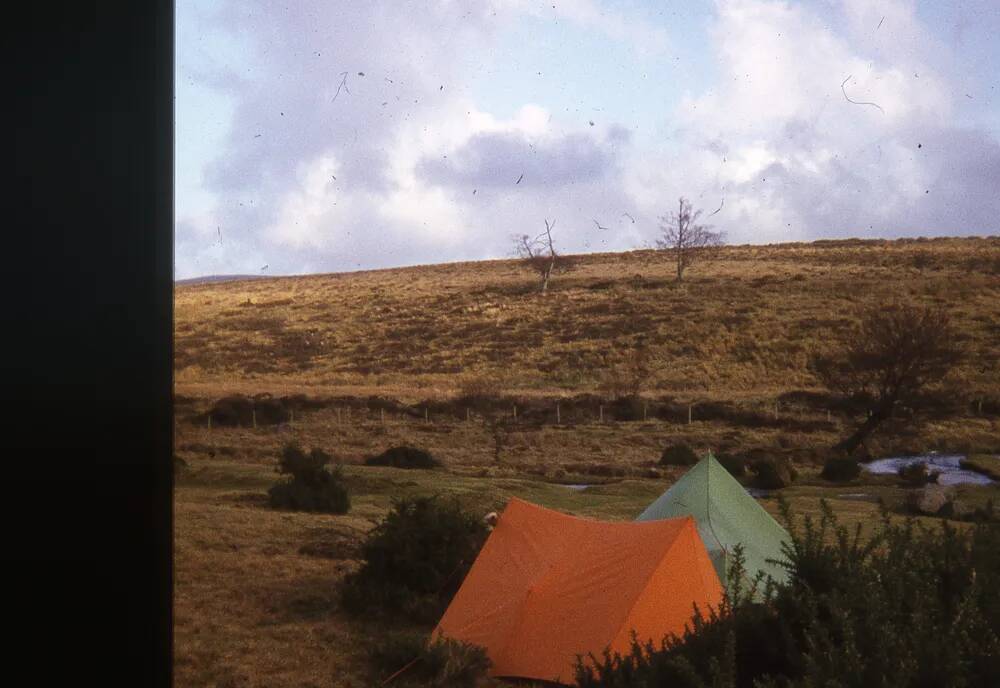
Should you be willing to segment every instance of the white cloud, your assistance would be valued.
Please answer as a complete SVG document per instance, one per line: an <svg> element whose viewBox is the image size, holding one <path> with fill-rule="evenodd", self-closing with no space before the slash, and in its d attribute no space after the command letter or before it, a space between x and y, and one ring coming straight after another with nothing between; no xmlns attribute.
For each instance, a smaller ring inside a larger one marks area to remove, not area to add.
<svg viewBox="0 0 1000 688"><path fill-rule="evenodd" d="M960 170L969 151L930 143L959 135L951 126L954 96L945 75L926 65L919 50L924 33L913 15L911 3L887 3L884 24L893 23L897 44L891 49L867 51L853 35L842 35L806 7L777 0L719 0L718 19L711 33L721 77L715 88L685 97L673 117L679 128L669 153L634 159L626 186L649 213L683 193L714 207L724 198L726 207L711 219L738 242L775 241L828 234L931 233L963 230L939 225L940 204L964 202L954 185L941 183L946 170ZM879 17L852 1L844 4L854 35ZM979 168L969 170L968 185L981 185L1000 161L989 157ZM976 210L988 224L997 202ZM988 157L997 145L979 147ZM981 192L977 186L964 194Z"/></svg>

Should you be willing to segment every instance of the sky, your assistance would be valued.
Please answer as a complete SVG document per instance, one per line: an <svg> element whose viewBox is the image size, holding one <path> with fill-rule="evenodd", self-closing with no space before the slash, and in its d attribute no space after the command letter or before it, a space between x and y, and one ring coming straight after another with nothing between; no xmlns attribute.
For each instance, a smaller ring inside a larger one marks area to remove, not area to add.
<svg viewBox="0 0 1000 688"><path fill-rule="evenodd" d="M703 212L702 220L735 244L859 237L1000 235L1000 4L995 0L940 2L936 0L702 0L672 1L528 0L320 0L282 1L177 0L175 62L175 279L217 274L307 274L510 257L518 234L536 235L549 220L558 252L627 251L656 244L663 218L684 196Z"/></svg>

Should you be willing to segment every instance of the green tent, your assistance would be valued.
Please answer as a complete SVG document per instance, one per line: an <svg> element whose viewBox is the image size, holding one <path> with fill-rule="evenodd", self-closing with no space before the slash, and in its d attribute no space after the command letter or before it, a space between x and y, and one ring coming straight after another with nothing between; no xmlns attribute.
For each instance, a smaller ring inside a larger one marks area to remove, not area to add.
<svg viewBox="0 0 1000 688"><path fill-rule="evenodd" d="M737 543L742 545L747 576L752 581L761 570L780 584L788 579L787 569L766 560L784 560L782 543L791 541L788 533L710 453L638 515L638 521L656 520L690 515L695 518L700 534L720 579L728 585L727 577L728 559Z"/></svg>

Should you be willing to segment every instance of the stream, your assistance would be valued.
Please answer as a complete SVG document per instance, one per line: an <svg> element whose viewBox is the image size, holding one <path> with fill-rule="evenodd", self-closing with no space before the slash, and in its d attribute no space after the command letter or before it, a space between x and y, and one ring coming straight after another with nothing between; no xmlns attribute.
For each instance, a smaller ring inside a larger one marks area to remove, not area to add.
<svg viewBox="0 0 1000 688"><path fill-rule="evenodd" d="M901 467L919 463L926 463L929 472L938 474L938 484L943 486L965 484L986 485L995 482L988 477L970 470L963 469L959 463L966 457L962 455L941 455L932 453L927 455L879 459L862 465L863 470L877 475L890 474L897 474Z"/></svg>

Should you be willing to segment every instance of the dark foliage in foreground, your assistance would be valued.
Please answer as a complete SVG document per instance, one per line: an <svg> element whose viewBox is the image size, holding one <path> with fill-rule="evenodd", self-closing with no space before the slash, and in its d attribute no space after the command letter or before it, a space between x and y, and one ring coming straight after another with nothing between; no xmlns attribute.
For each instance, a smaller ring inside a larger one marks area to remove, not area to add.
<svg viewBox="0 0 1000 688"><path fill-rule="evenodd" d="M347 577L342 590L342 602L347 611L357 614L400 613L419 623L437 623L459 587L489 533L481 518L463 511L457 501L445 501L434 498L422 497L397 501L387 516L370 534L362 546L363 564L359 571Z"/></svg>
<svg viewBox="0 0 1000 688"><path fill-rule="evenodd" d="M473 688L482 684L491 663L483 648L443 637L428 643L425 633L407 633L389 634L369 649L369 662L376 677L376 686L388 680L392 685L434 688Z"/></svg>
<svg viewBox="0 0 1000 688"><path fill-rule="evenodd" d="M291 477L275 485L269 491L269 499L272 507L314 512L322 512L338 514L346 513L350 508L350 500L343 475L339 465L331 472L325 468L331 457L321 450L313 448L308 454L295 444L285 446L280 459L278 472Z"/></svg>
<svg viewBox="0 0 1000 688"><path fill-rule="evenodd" d="M581 688L633 688L675 686L679 688L790 687L824 686L981 687L1000 685L1000 525L983 523L962 532L943 521L940 530L923 528L912 521L896 525L885 516L876 534L868 541L838 525L826 503L819 523L806 516L802 535L795 535L787 554L792 578L788 585L767 590L762 603L754 603L752 591L733 586L720 610L697 616L683 636L666 639L657 646L634 644L630 654L586 658L578 665L577 679ZM733 568L742 569L741 555Z"/></svg>

